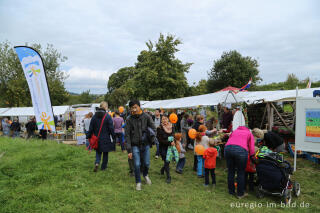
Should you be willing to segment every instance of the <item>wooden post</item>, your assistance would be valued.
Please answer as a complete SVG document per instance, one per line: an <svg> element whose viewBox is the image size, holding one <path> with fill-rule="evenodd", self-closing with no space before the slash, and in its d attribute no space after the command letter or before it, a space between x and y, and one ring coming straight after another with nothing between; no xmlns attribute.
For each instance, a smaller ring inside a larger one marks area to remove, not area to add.
<svg viewBox="0 0 320 213"><path fill-rule="evenodd" d="M260 128L261 130L265 119L265 118L267 110L267 103L264 110L264 112L260 126Z"/></svg>
<svg viewBox="0 0 320 213"><path fill-rule="evenodd" d="M270 107L270 103L267 103L267 107L266 105L267 109L267 117L268 115L267 120L268 126L268 130L270 130L271 120L270 119L271 111Z"/></svg>
<svg viewBox="0 0 320 213"><path fill-rule="evenodd" d="M286 127L286 128L294 134L296 133L287 125L285 121L282 117L281 115L277 110L273 104L271 103L272 108L274 109L282 122Z"/></svg>
<svg viewBox="0 0 320 213"><path fill-rule="evenodd" d="M270 122L269 131L272 131L273 126L274 122L274 109L272 108L270 108ZM270 103L271 105L273 104L271 103Z"/></svg>

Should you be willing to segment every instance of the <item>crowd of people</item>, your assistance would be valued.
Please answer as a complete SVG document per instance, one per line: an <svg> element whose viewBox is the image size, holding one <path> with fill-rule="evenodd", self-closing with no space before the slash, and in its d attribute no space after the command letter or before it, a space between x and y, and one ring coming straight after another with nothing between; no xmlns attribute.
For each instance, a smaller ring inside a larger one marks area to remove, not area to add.
<svg viewBox="0 0 320 213"><path fill-rule="evenodd" d="M171 184L171 173L170 164L175 161L176 163L175 171L179 174L183 174L184 168L186 161L186 150L193 150L194 154L193 165L193 169L199 178L204 178L204 187L209 186L211 177L211 183L214 188L216 185L216 179L215 170L217 157L223 155L225 159L228 170L228 178L227 178L229 194L236 195L239 199L246 196L246 189L253 190L254 186L253 182L254 178L255 168L253 161L254 157L259 145L263 144L275 152L283 152L285 147L283 140L280 136L272 132L266 132L257 128L252 130L244 126L240 126L232 132L232 126L233 112L225 106L220 119L214 118L207 119L202 115L193 116L183 112L179 117L178 122L171 122L170 116L159 109L155 110L154 115L142 110L139 101L133 100L129 102L129 112L126 117L124 113L116 112L113 117L108 114L108 106L106 102L102 102L96 112L91 119L86 132L87 140L96 135L99 138L94 169L94 173L98 171L102 155L103 155L101 170L106 170L108 161L108 153L115 150L117 142L119 143L122 151L127 151L128 155L128 162L130 173L135 176L136 190L141 190L141 173L147 185L153 184L149 176L150 158L150 150L153 144L156 147L155 158L161 157L163 163L159 170L161 175L166 175L166 183ZM189 135L190 129L194 129L196 133L194 138ZM214 138L222 132L224 137L217 139ZM205 148L200 152L198 147ZM235 175L237 178L235 186Z"/></svg>

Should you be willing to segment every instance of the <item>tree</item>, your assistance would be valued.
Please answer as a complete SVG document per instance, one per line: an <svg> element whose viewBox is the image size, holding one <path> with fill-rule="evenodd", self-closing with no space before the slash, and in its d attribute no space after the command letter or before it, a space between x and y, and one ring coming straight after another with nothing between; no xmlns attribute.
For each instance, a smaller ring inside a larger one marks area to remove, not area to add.
<svg viewBox="0 0 320 213"><path fill-rule="evenodd" d="M194 82L194 85L190 87L191 89L191 94L189 94L193 96L197 95L201 95L206 94L208 93L207 88L207 81L203 79L199 81L197 85L196 86Z"/></svg>
<svg viewBox="0 0 320 213"><path fill-rule="evenodd" d="M134 77L128 83L133 87L132 91L134 98L145 100L159 100L183 97L187 93L188 85L185 75L192 64L190 63L183 64L180 60L175 57L175 53L179 51L176 47L182 42L171 35L167 35L166 37L161 33L158 42L154 44L150 41L146 43L148 49L141 51L137 59L137 63L134 65L137 71Z"/></svg>
<svg viewBox="0 0 320 213"><path fill-rule="evenodd" d="M208 84L207 84L209 92L214 92L228 86L241 87L247 83L251 77L253 85L257 83L262 80L259 76L258 64L257 60L253 59L250 56L244 57L239 53L235 50L232 51L226 52L225 51L222 55L220 59L214 61L214 65L213 66L208 74Z"/></svg>
<svg viewBox="0 0 320 213"><path fill-rule="evenodd" d="M10 43L8 41L0 43L0 87L1 91L0 96L0 105L3 107L9 107L30 106L32 105L30 92L19 60L17 56ZM67 93L64 87L64 80L68 77L59 69L60 63L64 62L67 58L63 56L51 45L47 45L46 49L43 51L40 44L34 44L30 46L39 52L42 57L44 66L46 73L48 84L49 90L51 97L52 105L60 105L65 102L67 97Z"/></svg>
<svg viewBox="0 0 320 213"><path fill-rule="evenodd" d="M114 73L110 76L107 84L108 92L111 93L116 89L117 89L124 85L128 80L133 78L137 71L135 68L136 67L125 67L120 69L115 73Z"/></svg>
<svg viewBox="0 0 320 213"><path fill-rule="evenodd" d="M122 88L117 88L119 89L116 89L110 94L106 97L108 103L111 109L112 108L116 109L120 106L122 106L126 105L129 99L129 98L128 94L126 90Z"/></svg>
<svg viewBox="0 0 320 213"><path fill-rule="evenodd" d="M288 74L287 79L284 83L285 83L285 89L295 89L296 87L297 85L298 87L299 82L299 80L296 76L296 75L292 73L293 74Z"/></svg>

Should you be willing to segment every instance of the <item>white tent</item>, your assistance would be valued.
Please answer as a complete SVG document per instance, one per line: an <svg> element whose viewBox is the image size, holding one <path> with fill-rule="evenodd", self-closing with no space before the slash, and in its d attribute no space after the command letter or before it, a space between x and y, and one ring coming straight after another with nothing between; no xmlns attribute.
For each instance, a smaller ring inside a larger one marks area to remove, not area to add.
<svg viewBox="0 0 320 213"><path fill-rule="evenodd" d="M220 103L226 103L245 102L248 104L253 104L261 102L268 102L291 101L295 101L296 97L296 90L279 90L277 91L264 91L244 92L240 92L236 94L232 94L230 91L225 91L208 94L196 96L174 99L143 102L144 104L140 105L144 108L149 108L153 109L160 108L168 109L173 108L185 108L201 106L206 106L217 105ZM320 88L311 88L309 89L303 89L299 90L299 97L313 97L313 90L319 90Z"/></svg>
<svg viewBox="0 0 320 213"><path fill-rule="evenodd" d="M13 108L6 108L8 109L4 111L0 111L0 116L35 116L33 107L15 107ZM69 106L53 106L53 111L54 115L61 115L65 113L69 108ZM0 108L3 109L5 108Z"/></svg>

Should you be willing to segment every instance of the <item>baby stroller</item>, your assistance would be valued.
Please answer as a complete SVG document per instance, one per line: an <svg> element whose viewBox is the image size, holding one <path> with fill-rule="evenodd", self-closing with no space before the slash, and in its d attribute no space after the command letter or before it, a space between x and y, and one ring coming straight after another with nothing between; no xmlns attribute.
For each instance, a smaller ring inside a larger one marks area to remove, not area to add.
<svg viewBox="0 0 320 213"><path fill-rule="evenodd" d="M291 166L289 162L283 160L283 155L273 152L266 147L262 147L256 155L256 169L258 181L257 197L262 198L265 194L270 195L277 196L281 197L284 203L290 205L292 196L291 197L292 190L297 198L300 194L300 183L291 181L290 177L293 171Z"/></svg>

